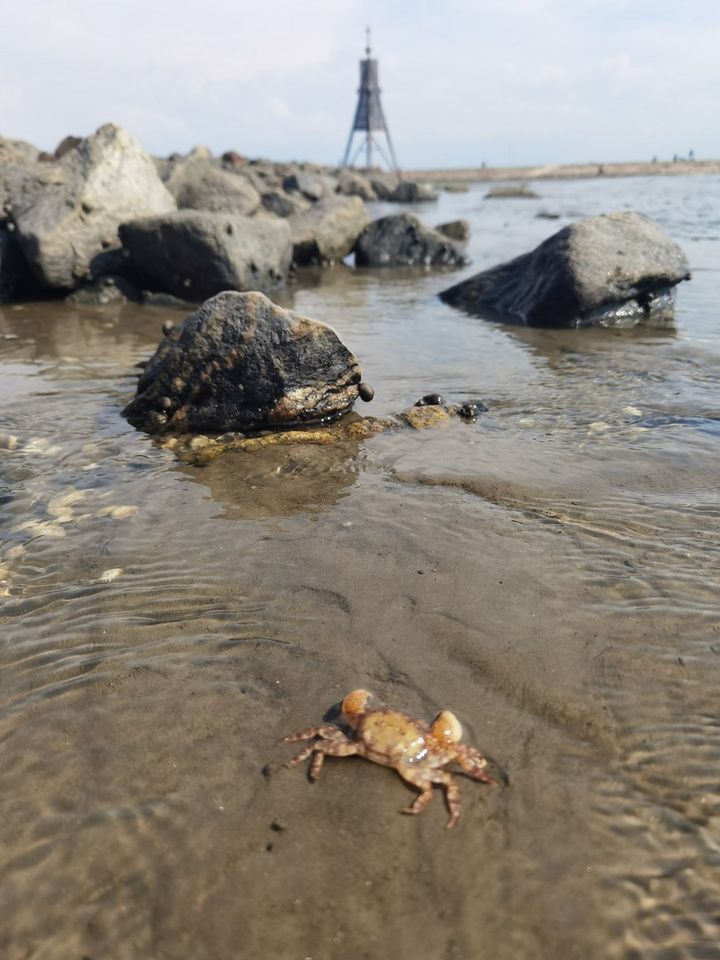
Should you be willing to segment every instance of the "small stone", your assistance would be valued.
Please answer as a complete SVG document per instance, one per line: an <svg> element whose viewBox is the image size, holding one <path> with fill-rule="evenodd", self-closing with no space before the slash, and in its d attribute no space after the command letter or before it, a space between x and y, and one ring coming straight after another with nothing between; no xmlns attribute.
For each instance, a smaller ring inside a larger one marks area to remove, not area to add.
<svg viewBox="0 0 720 960"><path fill-rule="evenodd" d="M160 398L159 404L163 410L169 410L172 406L172 402L169 397L165 396Z"/></svg>
<svg viewBox="0 0 720 960"><path fill-rule="evenodd" d="M434 406L443 405L445 402L443 396L437 393L430 393L425 395L414 404L418 407L427 406Z"/></svg>
<svg viewBox="0 0 720 960"><path fill-rule="evenodd" d="M194 450L198 450L210 444L211 442L210 438L204 435L199 435L192 438L189 444L190 449Z"/></svg>
<svg viewBox="0 0 720 960"><path fill-rule="evenodd" d="M96 579L98 583L109 583L120 577L124 572L122 568L111 568L102 572L100 576Z"/></svg>
<svg viewBox="0 0 720 960"><path fill-rule="evenodd" d="M480 413L488 412L488 407L480 401L468 401L458 407L457 412L459 416L465 419L476 419Z"/></svg>
<svg viewBox="0 0 720 960"><path fill-rule="evenodd" d="M0 434L0 449L12 451L17 449L19 445L19 440L17 436L9 434Z"/></svg>
<svg viewBox="0 0 720 960"><path fill-rule="evenodd" d="M364 383L360 383L358 387L358 392L361 399L365 402L370 402L374 397L374 391L373 387L368 384Z"/></svg>
<svg viewBox="0 0 720 960"><path fill-rule="evenodd" d="M173 322L169 320L165 320L162 325L162 331L166 336L170 334L174 330L175 326Z"/></svg>

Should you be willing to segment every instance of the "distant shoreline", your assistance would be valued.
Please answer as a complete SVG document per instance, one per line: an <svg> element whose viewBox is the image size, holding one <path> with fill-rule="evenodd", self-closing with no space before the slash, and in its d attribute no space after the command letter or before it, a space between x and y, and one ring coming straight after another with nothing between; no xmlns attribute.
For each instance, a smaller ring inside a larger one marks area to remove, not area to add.
<svg viewBox="0 0 720 960"><path fill-rule="evenodd" d="M526 181L548 179L594 179L600 176L607 177L703 175L720 175L720 160L680 160L643 163L632 162L624 163L550 164L537 166L517 167L485 167L456 169L404 170L405 177L433 182L464 183L516 180Z"/></svg>

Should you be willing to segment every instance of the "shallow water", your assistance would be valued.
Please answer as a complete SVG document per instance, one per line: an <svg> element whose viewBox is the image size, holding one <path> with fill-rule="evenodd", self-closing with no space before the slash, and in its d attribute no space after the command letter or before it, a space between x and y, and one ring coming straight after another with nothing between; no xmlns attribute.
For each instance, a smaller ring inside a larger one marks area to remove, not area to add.
<svg viewBox="0 0 720 960"><path fill-rule="evenodd" d="M391 414L432 389L452 401L480 397L491 408L479 420L424 433L398 432L336 447L286 447L229 456L202 469L183 465L126 424L118 412L132 393L137 363L153 350L169 310L29 304L0 309L1 432L9 449L0 449L0 792L0 955L4 958L377 958L712 958L720 956L720 579L720 256L720 180L699 177L540 183L538 200L483 200L484 188L447 196L419 213L432 224L464 215L472 222L471 267L459 274L329 271L304 275L279 301L334 326L359 357L377 399L360 413ZM435 294L462 276L525 251L576 217L627 208L653 215L686 250L694 279L679 288L675 329L658 331L536 331L483 322L442 305ZM317 785L282 764L293 751L278 738L317 721L345 692L359 685L418 717L450 706L462 719L467 737L508 771L509 787L488 787L462 778L463 820L447 834L441 793L420 818L398 816L413 795L393 772L357 759L328 761ZM560 213L558 220L535 219L540 210Z"/></svg>

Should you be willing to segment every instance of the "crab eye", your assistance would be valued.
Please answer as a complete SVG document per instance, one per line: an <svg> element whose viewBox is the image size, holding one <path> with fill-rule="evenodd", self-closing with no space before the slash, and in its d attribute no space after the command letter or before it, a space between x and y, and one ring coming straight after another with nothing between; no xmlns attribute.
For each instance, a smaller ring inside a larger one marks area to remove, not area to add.
<svg viewBox="0 0 720 960"><path fill-rule="evenodd" d="M344 716L353 728L364 712L366 704L371 695L368 691L362 690L355 690L348 694L342 702L341 709Z"/></svg>
<svg viewBox="0 0 720 960"><path fill-rule="evenodd" d="M451 711L445 710L439 713L433 722L432 727L432 731L436 738L442 742L459 742L462 736L462 727L456 716Z"/></svg>

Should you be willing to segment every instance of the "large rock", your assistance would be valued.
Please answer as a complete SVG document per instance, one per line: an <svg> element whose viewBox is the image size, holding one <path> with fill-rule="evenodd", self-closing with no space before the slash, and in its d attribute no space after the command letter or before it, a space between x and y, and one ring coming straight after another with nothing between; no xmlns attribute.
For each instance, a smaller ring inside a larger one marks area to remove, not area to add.
<svg viewBox="0 0 720 960"><path fill-rule="evenodd" d="M371 220L361 199L357 197L332 196L321 200L305 213L291 217L288 221L291 225L293 244L293 261L299 265L332 263L348 254L353 248L358 237Z"/></svg>
<svg viewBox="0 0 720 960"><path fill-rule="evenodd" d="M564 228L529 253L478 274L440 293L443 300L477 315L535 326L562 327L605 326L632 326L643 320L666 320L672 316L675 284L690 277L688 262L681 248L671 240L657 223L637 213L621 212L586 219Z"/></svg>
<svg viewBox="0 0 720 960"><path fill-rule="evenodd" d="M175 165L166 182L167 187L176 199L178 208L210 211L250 216L260 207L260 193L243 177L215 166L209 153L202 148L197 148L189 156Z"/></svg>
<svg viewBox="0 0 720 960"><path fill-rule="evenodd" d="M21 196L13 199L12 213L21 247L39 282L45 289L73 289L81 279L93 279L101 263L103 273L108 252L119 248L118 226L121 222L138 216L175 210L175 202L160 180L153 162L132 137L116 125L105 125L61 158L57 163L49 164L43 176L27 182Z"/></svg>
<svg viewBox="0 0 720 960"><path fill-rule="evenodd" d="M138 219L121 225L120 235L144 286L198 302L223 290L271 290L281 285L287 277L292 257L290 230L287 221L269 217L260 219L226 215L218 213L184 210L160 216Z"/></svg>
<svg viewBox="0 0 720 960"><path fill-rule="evenodd" d="M424 225L418 217L410 214L398 214L381 218L368 226L359 237L355 246L355 261L357 266L436 266L457 267L466 264L467 260L457 244L439 232Z"/></svg>
<svg viewBox="0 0 720 960"><path fill-rule="evenodd" d="M136 396L123 411L132 424L150 432L177 431L203 432L248 431L333 418L349 410L357 398L361 376L357 361L330 327L281 308L259 293L224 292L209 300L170 333L156 351L139 379Z"/></svg>

